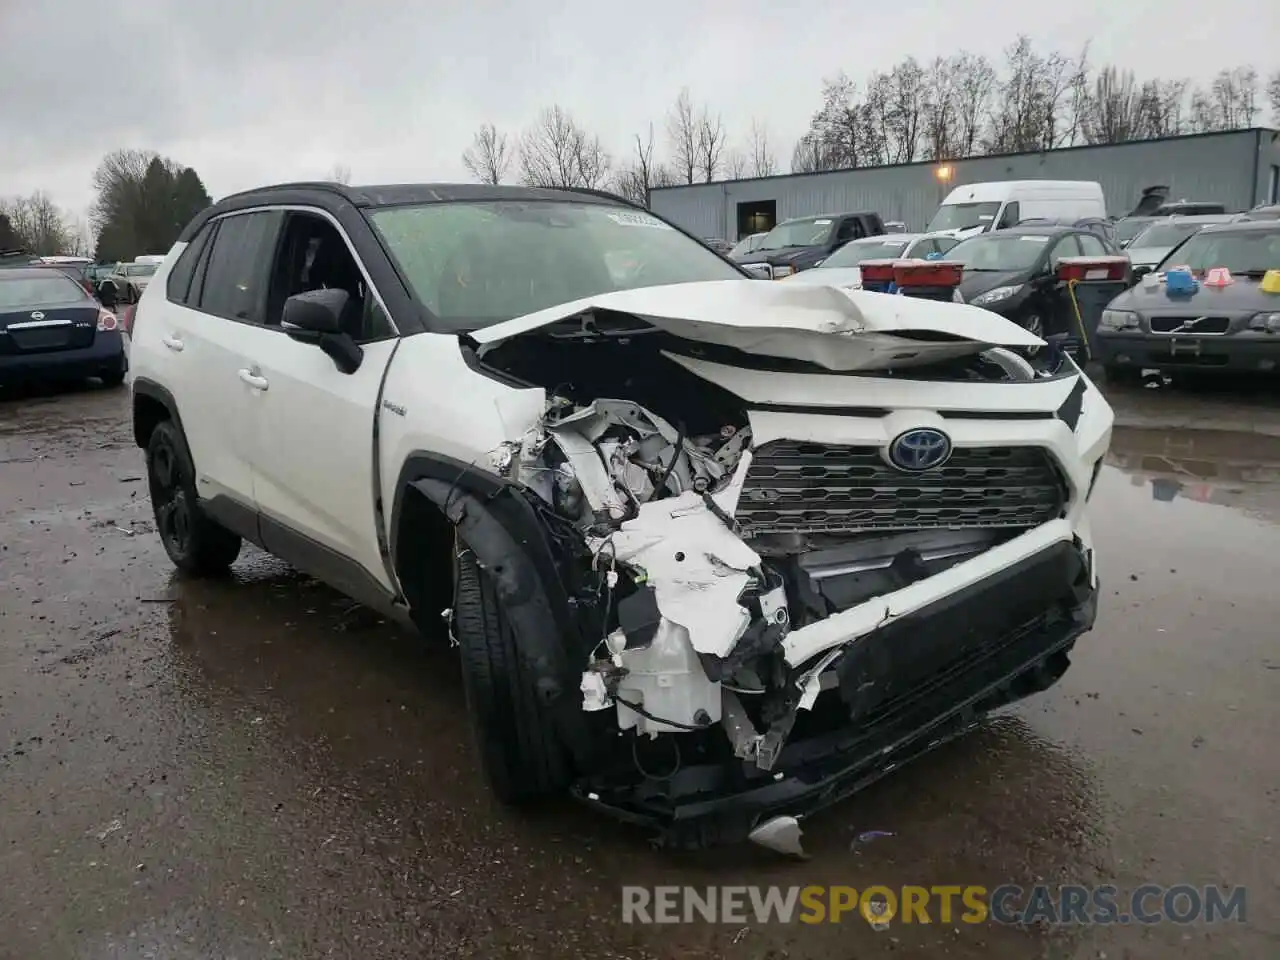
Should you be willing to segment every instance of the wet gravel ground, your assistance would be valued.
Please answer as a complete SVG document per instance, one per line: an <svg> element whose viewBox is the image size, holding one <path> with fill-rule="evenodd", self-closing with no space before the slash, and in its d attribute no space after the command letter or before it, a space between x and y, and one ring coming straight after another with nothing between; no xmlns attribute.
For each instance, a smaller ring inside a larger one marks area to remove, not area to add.
<svg viewBox="0 0 1280 960"><path fill-rule="evenodd" d="M127 391L89 388L40 396L0 394L0 958L72 958L549 957L678 958L1055 957L1275 957L1280 955L1280 631L1280 391L1141 389L1113 393L1121 423L1095 498L1094 519L1105 589L1098 627L1078 645L1073 668L1059 685L813 820L805 832L810 862L788 862L751 847L680 855L650 849L644 837L566 803L517 815L490 800L471 754L456 666L445 648L397 632L267 556L246 551L229 582L186 582L174 577L153 530L140 453L130 441ZM622 884L1031 884L1037 882L1247 885L1246 923L1070 928L897 924L878 932L857 918L838 925L627 925L620 920ZM892 834L855 844L869 830Z"/></svg>

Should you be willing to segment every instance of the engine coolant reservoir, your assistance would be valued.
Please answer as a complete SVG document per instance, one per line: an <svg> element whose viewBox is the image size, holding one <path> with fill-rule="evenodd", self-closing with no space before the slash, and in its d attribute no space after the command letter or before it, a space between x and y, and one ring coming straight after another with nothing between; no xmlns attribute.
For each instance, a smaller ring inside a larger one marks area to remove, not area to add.
<svg viewBox="0 0 1280 960"><path fill-rule="evenodd" d="M650 645L644 648L625 651L621 654L623 664L629 672L616 689L618 697L639 705L654 716L688 726L712 725L721 719L721 695L719 686L708 679L691 644L688 631L683 627L663 617ZM662 733L688 732L678 728L642 717L619 702L617 709L620 729L636 728L637 733L653 736Z"/></svg>

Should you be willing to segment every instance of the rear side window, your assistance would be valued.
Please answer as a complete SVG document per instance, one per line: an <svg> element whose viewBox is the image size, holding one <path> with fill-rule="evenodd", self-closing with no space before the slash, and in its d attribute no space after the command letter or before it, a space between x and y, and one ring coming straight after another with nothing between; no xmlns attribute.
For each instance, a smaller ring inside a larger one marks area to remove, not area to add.
<svg viewBox="0 0 1280 960"><path fill-rule="evenodd" d="M999 223L996 229L1002 229L1014 226L1020 222L1020 205L1018 201L1013 201L1006 204Z"/></svg>
<svg viewBox="0 0 1280 960"><path fill-rule="evenodd" d="M225 318L260 324L264 322L266 285L275 244L283 216L278 210L229 215L221 220L204 270L198 309Z"/></svg>
<svg viewBox="0 0 1280 960"><path fill-rule="evenodd" d="M195 269L214 231L214 224L206 224L179 257L168 277L166 291L168 300L175 303L187 304Z"/></svg>

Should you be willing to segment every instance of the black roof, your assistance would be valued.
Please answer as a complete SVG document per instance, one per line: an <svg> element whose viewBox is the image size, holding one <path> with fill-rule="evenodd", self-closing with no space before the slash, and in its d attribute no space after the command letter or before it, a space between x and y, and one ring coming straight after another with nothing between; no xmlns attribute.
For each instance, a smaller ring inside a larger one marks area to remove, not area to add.
<svg viewBox="0 0 1280 960"><path fill-rule="evenodd" d="M500 201L553 201L618 205L644 210L642 206L606 191L583 188L554 189L505 185L475 184L403 184L352 186L334 182L284 182L227 195L200 213L188 224L179 238L179 242L188 242L208 220L225 213L263 205L315 204L318 194L327 194L330 201L344 202L359 208L371 208L438 203Z"/></svg>
<svg viewBox="0 0 1280 960"><path fill-rule="evenodd" d="M222 198L215 206L220 207L228 202L250 197L257 204L279 192L321 191L335 193L359 207L379 207L410 204L491 201L566 201L597 203L619 203L634 207L631 202L607 192L582 188L560 189L468 183L460 184L426 183L352 186L333 182L297 182L264 186Z"/></svg>

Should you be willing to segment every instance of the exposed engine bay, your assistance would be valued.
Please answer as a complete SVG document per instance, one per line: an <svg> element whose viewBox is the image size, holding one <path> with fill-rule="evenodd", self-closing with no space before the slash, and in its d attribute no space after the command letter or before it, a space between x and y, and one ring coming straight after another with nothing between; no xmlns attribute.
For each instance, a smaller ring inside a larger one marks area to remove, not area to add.
<svg viewBox="0 0 1280 960"><path fill-rule="evenodd" d="M1017 535L1061 508L1061 489L1052 467L1017 450L958 455L951 489L908 482L875 449L799 443L776 438L755 444L747 404L679 370L656 331L604 331L596 319L579 317L524 342L524 360L501 369L536 368L549 388L546 414L524 436L491 452L491 469L528 490L556 518L557 535L579 540L585 572L575 601L586 622L599 625L599 638L582 665L582 707L589 713L615 710L617 728L650 739L722 729L734 756L762 771L771 771L800 714L812 709L823 690L856 683L856 672L839 676L831 667L845 650L840 644L806 657L784 646L789 633L941 572ZM1026 382L1046 374L1021 355L1001 347L977 351L971 342L935 374L980 382ZM980 484L1018 470L1040 484L1043 504L1012 498L1002 514L989 506L983 515L964 513ZM638 388L646 403L600 395L609 380ZM576 350L593 350L591 367L604 375L585 376L582 362L565 361ZM556 374L572 382L572 390L549 389ZM647 343L624 349L626 332ZM844 699L856 702L864 693L846 688ZM690 426L670 411L687 409Z"/></svg>

